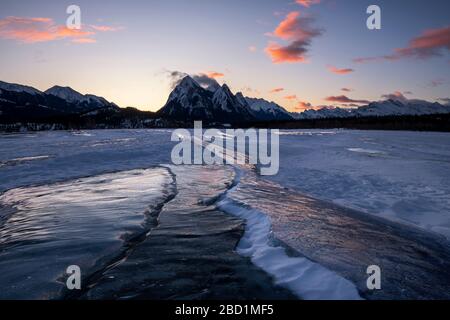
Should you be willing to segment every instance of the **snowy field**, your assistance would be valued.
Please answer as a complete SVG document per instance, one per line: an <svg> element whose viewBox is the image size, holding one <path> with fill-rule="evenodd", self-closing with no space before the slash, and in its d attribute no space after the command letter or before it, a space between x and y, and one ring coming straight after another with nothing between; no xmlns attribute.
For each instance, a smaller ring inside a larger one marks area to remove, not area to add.
<svg viewBox="0 0 450 320"><path fill-rule="evenodd" d="M143 212L158 212L161 205L175 196L172 207L182 212L196 212L203 202L246 222L245 232L238 245L237 252L271 275L276 283L302 298L326 299L359 298L443 298L439 293L448 292L448 265L448 242L436 234L450 238L450 134L444 133L331 130L292 130L280 132L280 170L276 176L256 177L254 171L247 167L236 168L220 167L215 171L204 167L171 166L171 130L96 130L77 132L44 132L0 135L0 245L4 249L0 256L0 284L11 289L3 292L4 297L17 297L19 292L26 293L25 298L61 295L58 277L61 267L74 259L81 260L85 270L105 269L105 262L121 254L133 237L152 228L153 219L144 219ZM375 261L382 261L384 276L389 285L376 296L365 290L365 268ZM181 215L167 222L170 230L177 226L181 235L185 230ZM46 270L42 277L23 283L14 279L24 279L37 268ZM300 255L292 257L272 237L283 242ZM416 232L417 229L389 223L386 219L410 225L432 232ZM204 230L215 235L209 215L203 222L210 226ZM226 177L215 181L211 172L223 172ZM405 282L399 271L415 275ZM90 239L79 243L72 249L73 239ZM30 292L19 290L22 285L33 286ZM356 215L352 210L334 206L330 202L359 211ZM58 255L57 260L53 254L71 251L70 256ZM24 259L31 263L15 269ZM423 277L427 279L427 290L423 291ZM383 219L368 219L372 214ZM232 187L229 191L224 196L223 189ZM234 180L230 172L238 172ZM356 228L350 232L348 224Z"/></svg>
<svg viewBox="0 0 450 320"><path fill-rule="evenodd" d="M390 219L419 226L425 229L442 234L450 238L450 133L333 130L313 130L299 131L281 131L280 148L280 170L278 175L269 178L283 185L294 188L304 193L320 199L332 201L338 204Z"/></svg>

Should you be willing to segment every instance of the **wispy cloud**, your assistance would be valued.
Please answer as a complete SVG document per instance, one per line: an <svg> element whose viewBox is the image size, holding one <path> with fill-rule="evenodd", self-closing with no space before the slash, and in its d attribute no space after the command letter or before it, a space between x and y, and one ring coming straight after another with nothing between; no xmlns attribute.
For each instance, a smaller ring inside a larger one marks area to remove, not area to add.
<svg viewBox="0 0 450 320"><path fill-rule="evenodd" d="M311 109L313 109L313 107L311 103L302 101L299 101L296 107L295 108L296 111L303 111Z"/></svg>
<svg viewBox="0 0 450 320"><path fill-rule="evenodd" d="M340 75L345 75L354 72L354 69L346 68L338 68L334 66L328 66L327 69L332 73Z"/></svg>
<svg viewBox="0 0 450 320"><path fill-rule="evenodd" d="M439 79L434 79L429 82L428 86L434 88L441 86L444 84L445 84L445 80L441 78L437 78Z"/></svg>
<svg viewBox="0 0 450 320"><path fill-rule="evenodd" d="M438 56L442 56L445 51L450 51L450 26L448 26L443 28L426 30L420 35L412 39L409 43L407 47L395 49L393 53L388 55L373 57L363 57L354 59L354 62L359 63L363 63L379 61L395 61L406 58L417 59L427 59Z"/></svg>
<svg viewBox="0 0 450 320"><path fill-rule="evenodd" d="M251 94L255 94L259 95L260 93L260 91L249 86L246 86L242 88L241 87L240 91L245 92Z"/></svg>
<svg viewBox="0 0 450 320"><path fill-rule="evenodd" d="M168 77L170 81L170 85L171 89L175 88L180 82L184 77L189 76L193 78L197 83L203 87L220 86L216 80L213 76L219 77L224 75L222 73L212 72L208 73L204 73L192 74L190 75L184 72L179 71L175 71L165 70L164 72Z"/></svg>
<svg viewBox="0 0 450 320"><path fill-rule="evenodd" d="M273 33L268 35L291 42L286 45L281 45L276 42L270 42L265 51L271 58L274 63L299 63L306 62L306 55L313 39L321 35L323 31L313 26L315 20L311 17L301 17L300 12L298 11L294 11L289 13L281 23L277 27Z"/></svg>
<svg viewBox="0 0 450 320"><path fill-rule="evenodd" d="M251 52L256 52L257 51L257 47L252 45L248 47L248 50Z"/></svg>
<svg viewBox="0 0 450 320"><path fill-rule="evenodd" d="M210 71L205 74L210 78L216 79L217 78L221 78L225 76L224 73L214 71Z"/></svg>
<svg viewBox="0 0 450 320"><path fill-rule="evenodd" d="M97 41L92 37L98 32L115 31L120 30L117 28L102 26L92 26L90 25L84 26L80 29L70 29L63 25L57 25L51 18L33 17L20 17L10 16L0 20L0 38L18 41L22 43L32 44L33 43L55 41L57 40L68 39L75 43L93 43Z"/></svg>
<svg viewBox="0 0 450 320"><path fill-rule="evenodd" d="M289 100L297 100L297 96L295 95L287 95L289 96L285 96L284 99Z"/></svg>
<svg viewBox="0 0 450 320"><path fill-rule="evenodd" d="M296 0L296 3L301 5L305 7L310 7L311 5L318 4L322 1L320 0Z"/></svg>
<svg viewBox="0 0 450 320"><path fill-rule="evenodd" d="M195 81L203 87L205 88L210 87L215 87L219 86L218 81L217 83L216 78L204 73L199 73L201 74L195 74L190 76L195 80Z"/></svg>
<svg viewBox="0 0 450 320"><path fill-rule="evenodd" d="M382 95L382 98L390 100L397 100L402 102L406 102L408 99L399 91L395 91L394 93L386 94Z"/></svg>
<svg viewBox="0 0 450 320"><path fill-rule="evenodd" d="M275 88L271 90L270 89L270 93L278 93L284 91L284 88L280 87L276 88Z"/></svg>
<svg viewBox="0 0 450 320"><path fill-rule="evenodd" d="M341 91L346 92L351 92L354 90L351 88L343 87L345 88L341 88Z"/></svg>
<svg viewBox="0 0 450 320"><path fill-rule="evenodd" d="M352 99L344 95L339 95L341 96L330 96L325 98L325 100L329 102L340 103L348 103L363 104L367 104L371 102L367 100L360 100Z"/></svg>

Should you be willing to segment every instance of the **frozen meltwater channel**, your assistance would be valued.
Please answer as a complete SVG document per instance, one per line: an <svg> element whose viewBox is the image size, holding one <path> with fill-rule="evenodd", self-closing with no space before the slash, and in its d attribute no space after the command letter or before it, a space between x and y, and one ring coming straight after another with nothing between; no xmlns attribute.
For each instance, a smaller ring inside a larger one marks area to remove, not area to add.
<svg viewBox="0 0 450 320"><path fill-rule="evenodd" d="M0 282L2 286L0 293L0 299L37 299L58 298L65 288L66 268L71 265L80 265L83 278L96 271L101 270L121 257L127 248L141 236L146 234L156 223L156 219L162 205L172 197L175 190L172 176L166 168L156 167L151 169L126 171L95 176L48 185L12 189L0 196Z"/></svg>
<svg viewBox="0 0 450 320"><path fill-rule="evenodd" d="M351 299L361 297L369 299L450 299L450 244L444 237L410 226L389 221L327 202L312 198L259 177L255 173L248 171L240 171L239 182L219 203L219 208L247 221L246 231L237 249L242 255L249 256L253 262L274 277L276 284L288 288L302 298L311 299ZM368 290L366 282L368 277L366 270L369 265L378 265L381 269L382 290Z"/></svg>

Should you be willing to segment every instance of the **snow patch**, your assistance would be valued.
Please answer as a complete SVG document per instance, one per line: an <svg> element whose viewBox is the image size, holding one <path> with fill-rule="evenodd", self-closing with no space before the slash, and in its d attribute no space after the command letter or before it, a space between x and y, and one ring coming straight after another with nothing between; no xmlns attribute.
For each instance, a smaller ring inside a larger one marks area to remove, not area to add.
<svg viewBox="0 0 450 320"><path fill-rule="evenodd" d="M272 238L271 222L268 216L257 210L245 207L236 201L225 196L218 204L218 208L228 213L246 221L245 232L237 247L237 251L241 256L249 257L254 264L266 272L274 277L276 284L284 287L290 290L300 298L304 299L319 300L360 300L361 298L355 285L351 282L326 268L303 257L291 257L287 255L285 248L275 244ZM232 192L235 188L231 188L228 192Z"/></svg>

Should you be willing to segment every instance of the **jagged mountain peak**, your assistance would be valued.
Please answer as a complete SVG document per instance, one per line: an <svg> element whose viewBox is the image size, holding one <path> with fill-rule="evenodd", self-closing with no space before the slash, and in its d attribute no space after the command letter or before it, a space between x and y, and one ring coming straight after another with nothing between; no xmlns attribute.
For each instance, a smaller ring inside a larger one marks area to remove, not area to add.
<svg viewBox="0 0 450 320"><path fill-rule="evenodd" d="M250 108L251 112L256 119L265 121L270 120L292 120L293 118L291 114L279 105L272 101L268 101L264 99L260 98L256 98L244 97Z"/></svg>
<svg viewBox="0 0 450 320"><path fill-rule="evenodd" d="M216 91L220 88L222 87L216 82L211 84L206 88L206 90L214 93Z"/></svg>
<svg viewBox="0 0 450 320"><path fill-rule="evenodd" d="M249 121L253 119L250 113L247 105L242 105L234 95L226 84L221 86L217 84L214 91L201 87L195 80L190 77L186 77L173 89L165 106L158 111L160 114L182 120L200 120L212 122L230 122Z"/></svg>
<svg viewBox="0 0 450 320"><path fill-rule="evenodd" d="M225 91L230 92L231 92L231 90L229 86L225 83L220 87Z"/></svg>
<svg viewBox="0 0 450 320"><path fill-rule="evenodd" d="M200 86L191 76L187 75L180 81L176 87L190 88L195 87L200 87Z"/></svg>

